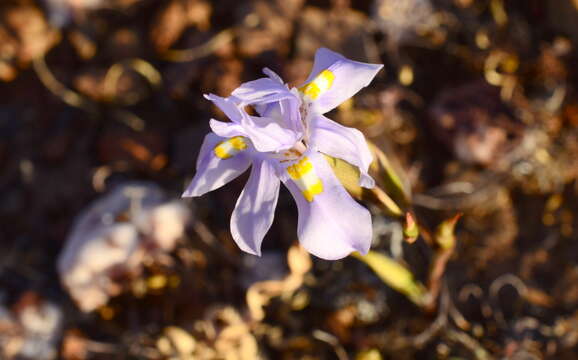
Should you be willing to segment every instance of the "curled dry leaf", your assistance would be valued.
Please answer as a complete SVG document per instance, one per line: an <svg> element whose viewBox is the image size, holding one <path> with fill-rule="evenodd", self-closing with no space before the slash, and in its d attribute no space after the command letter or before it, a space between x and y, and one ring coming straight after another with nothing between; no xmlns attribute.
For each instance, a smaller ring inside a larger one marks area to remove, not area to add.
<svg viewBox="0 0 578 360"><path fill-rule="evenodd" d="M204 330L204 340L199 340L195 348L194 355L194 359L207 360L214 359L237 360L256 360L261 359L257 342L256 337L252 334L250 324L244 320L234 308L228 307L218 307L208 311L205 319L200 322L201 326Z"/></svg>
<svg viewBox="0 0 578 360"><path fill-rule="evenodd" d="M442 92L430 110L431 120L434 132L442 142L446 143L459 159L467 163L478 164L488 166L494 165L494 161L504 157L521 139L524 127L520 120L516 118L510 106L503 102L500 97L499 89L484 82L476 82Z"/></svg>
<svg viewBox="0 0 578 360"><path fill-rule="evenodd" d="M194 359L193 355L196 345L196 340L188 332L181 328L174 326L170 326L164 329L163 334L157 341L157 349L165 356L169 357L169 359Z"/></svg>
<svg viewBox="0 0 578 360"><path fill-rule="evenodd" d="M150 95L150 90L158 88L161 85L162 79L161 75L152 64L144 60L136 58L116 63L106 69L88 69L76 77L75 84L79 91L93 100L111 102L123 105L133 105L141 101Z"/></svg>
<svg viewBox="0 0 578 360"><path fill-rule="evenodd" d="M32 0L18 0L16 1L3 1L0 5L0 53L2 53L2 59L0 59L0 80L5 81L9 81L13 80L17 73L19 68L27 67L33 59L43 56L47 51L59 41L60 37L59 33L48 24L40 8Z"/></svg>
<svg viewBox="0 0 578 360"><path fill-rule="evenodd" d="M329 11L324 10L311 6L304 9L300 18L300 27L296 41L296 51L298 56L302 58L313 58L313 55L319 47L327 47L340 53L349 58L366 62L370 59L374 62L380 61L373 61L374 54L367 45L367 40L370 35L370 29L368 26L368 19L364 14L348 8L336 8Z"/></svg>
<svg viewBox="0 0 578 360"><path fill-rule="evenodd" d="M117 282L118 277L134 276L140 272L142 260L146 257L154 257L173 249L178 239L183 235L185 227L191 216L190 211L178 202L168 202L160 189L155 185L144 183L134 183L120 186L96 201L78 217L69 236L65 247L58 259L58 270L62 282L78 305L84 311L91 311L105 304L110 296L114 296L123 289Z"/></svg>
<svg viewBox="0 0 578 360"><path fill-rule="evenodd" d="M247 17L244 26L239 29L239 49L244 56L254 56L267 51L276 51L282 54L288 54L291 35L293 28L293 20L298 16L304 0L280 0L270 1L258 0L252 2L249 15Z"/></svg>
<svg viewBox="0 0 578 360"><path fill-rule="evenodd" d="M256 321L261 321L265 316L264 307L269 303L271 299L278 296L292 294L303 284L304 276L311 269L312 265L310 256L300 245L295 245L290 248L288 255L288 263L291 273L281 280L270 280L254 283L247 291L246 299L252 319Z"/></svg>
<svg viewBox="0 0 578 360"><path fill-rule="evenodd" d="M160 53L164 52L170 48L180 37L185 29L190 26L195 26L200 30L208 30L211 13L211 6L209 2L201 0L174 0L167 3L163 9L158 14L151 28L150 37L156 51Z"/></svg>
<svg viewBox="0 0 578 360"><path fill-rule="evenodd" d="M62 342L61 351L61 355L64 360L84 360L88 358L88 351L87 346L88 340L80 330L76 329L71 329L66 331Z"/></svg>

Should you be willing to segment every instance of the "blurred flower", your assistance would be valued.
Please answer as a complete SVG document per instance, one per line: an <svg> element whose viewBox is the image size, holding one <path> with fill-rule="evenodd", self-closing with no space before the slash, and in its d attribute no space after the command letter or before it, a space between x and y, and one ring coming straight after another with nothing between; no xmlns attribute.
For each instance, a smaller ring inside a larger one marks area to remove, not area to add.
<svg viewBox="0 0 578 360"><path fill-rule="evenodd" d="M44 0L48 9L49 18L52 24L58 27L66 25L71 19L74 10L89 9L98 8L104 4L104 0Z"/></svg>
<svg viewBox="0 0 578 360"><path fill-rule="evenodd" d="M57 27L61 27L65 25L69 20L71 16L71 12L70 5L68 0L44 0L48 11L48 17L51 23Z"/></svg>
<svg viewBox="0 0 578 360"><path fill-rule="evenodd" d="M24 359L47 360L56 359L58 354L58 345L62 334L63 322L64 317L61 308L51 302L44 300L34 292L25 292L18 300L11 309L6 308L0 304L0 358L5 359Z"/></svg>
<svg viewBox="0 0 578 360"><path fill-rule="evenodd" d="M80 13L101 8L125 8L141 0L43 0L46 4L51 23L58 27L64 26L73 18L75 13Z"/></svg>
<svg viewBox="0 0 578 360"><path fill-rule="evenodd" d="M231 219L231 231L234 239L242 250L260 256L261 242L272 223L278 196L280 181L288 188L297 203L299 215L298 234L301 244L312 254L325 259L341 259L353 251L368 252L371 240L371 217L369 212L353 200L333 173L323 154L345 160L360 169L360 185L370 188L374 186L374 181L367 173L372 157L361 131L340 125L322 115L331 110L369 84L382 65L355 62L322 47L317 51L312 72L302 87L289 89L278 75L268 69L263 70L268 77L245 83L235 90L229 98L222 98L212 94L205 97L214 102L232 121L222 122L212 119L210 124L213 131L206 136L201 148L197 164L197 173L183 196L200 196L222 186L237 177L252 165L250 178L238 200ZM251 116L244 109L251 105L260 116Z"/></svg>
<svg viewBox="0 0 578 360"><path fill-rule="evenodd" d="M376 0L374 4L374 18L378 26L389 36L392 43L397 45L402 43L409 42L418 34L429 31L437 25L434 15L434 10L430 0Z"/></svg>
<svg viewBox="0 0 578 360"><path fill-rule="evenodd" d="M62 282L78 305L84 311L91 311L105 304L110 296L116 295L122 289L116 282L117 278L140 272L142 261L146 256L158 256L173 249L178 239L183 235L185 226L190 216L189 210L178 202L167 202L163 193L156 185L138 183L120 186L107 195L97 201L78 217L64 249L58 260L58 269Z"/></svg>

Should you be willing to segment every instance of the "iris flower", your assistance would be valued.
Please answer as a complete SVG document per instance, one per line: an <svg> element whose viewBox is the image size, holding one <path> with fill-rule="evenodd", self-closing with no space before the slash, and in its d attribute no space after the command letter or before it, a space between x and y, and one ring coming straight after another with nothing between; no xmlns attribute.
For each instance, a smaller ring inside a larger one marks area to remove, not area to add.
<svg viewBox="0 0 578 360"><path fill-rule="evenodd" d="M360 169L360 186L372 188L375 181L367 174L372 156L362 133L356 129L343 126L329 119L323 115L368 85L383 65L353 61L322 47L316 53L313 69L305 84L297 88L289 88L278 75L265 67L263 71L267 77L244 83L226 98L210 94L204 96L219 107L231 121L225 122L210 119L212 132L205 136L197 161L197 171L183 197L197 197L224 185L251 168L250 176L237 202L231 218L231 234L241 250L260 256L262 242L273 221L281 182L288 188L298 206L298 238L303 247L315 256L330 260L340 259L355 251L368 253L372 236L371 216L368 210L357 203L340 183L323 154L344 160ZM259 116L247 114L246 107L252 107Z"/></svg>

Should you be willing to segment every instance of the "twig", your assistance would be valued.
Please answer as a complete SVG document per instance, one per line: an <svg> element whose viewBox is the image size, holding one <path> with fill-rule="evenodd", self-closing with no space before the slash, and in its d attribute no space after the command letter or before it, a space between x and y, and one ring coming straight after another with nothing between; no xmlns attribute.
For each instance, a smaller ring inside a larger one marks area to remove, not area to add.
<svg viewBox="0 0 578 360"><path fill-rule="evenodd" d="M109 343L100 342L92 340L86 340L85 342L86 348L89 352L96 353L105 353L116 354L118 353L120 348L118 345Z"/></svg>
<svg viewBox="0 0 578 360"><path fill-rule="evenodd" d="M38 56L33 61L33 67L43 85L55 95L67 104L71 106L83 109L89 112L95 112L95 107L92 102L78 93L68 88L59 81L56 78L47 65L44 56Z"/></svg>
<svg viewBox="0 0 578 360"><path fill-rule="evenodd" d="M335 352L338 359L341 360L348 360L349 358L345 350L336 337L333 335L324 331L318 329L313 331L313 337L316 339L326 343L332 346Z"/></svg>
<svg viewBox="0 0 578 360"><path fill-rule="evenodd" d="M445 197L430 195L432 194L414 194L412 201L414 205L420 206L426 208L436 210L462 210L474 207L486 201L497 193L499 188L493 185L498 184L504 177L492 172L492 176L489 180L488 183L482 184L477 188L468 193L461 193ZM433 189L432 192L440 191L442 189Z"/></svg>
<svg viewBox="0 0 578 360"><path fill-rule="evenodd" d="M414 337L413 336L412 343L413 345L419 348L423 347L426 343L430 341L441 329L447 326L448 320L448 315L450 307L451 302L448 288L444 284L441 295L439 312L435 320L425 331Z"/></svg>
<svg viewBox="0 0 578 360"><path fill-rule="evenodd" d="M454 320L455 324L461 329L466 331L470 329L472 327L471 326L470 322L465 319L465 318L453 303L452 301L449 312L450 317Z"/></svg>
<svg viewBox="0 0 578 360"><path fill-rule="evenodd" d="M525 298L528 291L527 287L523 281L518 277L513 274L506 274L501 276L494 280L490 286L489 291L489 296L495 310L494 313L494 317L498 323L504 326L507 325L502 311L499 305L499 301L498 296L500 291L504 286L509 285L513 287L516 290L520 297Z"/></svg>
<svg viewBox="0 0 578 360"><path fill-rule="evenodd" d="M449 328L446 332L446 336L451 340L462 344L473 353L476 359L481 360L489 360L493 358L482 346L479 342L470 336L466 333L452 328Z"/></svg>
<svg viewBox="0 0 578 360"><path fill-rule="evenodd" d="M162 55L164 60L175 62L188 62L207 56L211 54L234 39L236 35L235 29L227 29L222 31L205 43L199 46L193 48L181 50L169 50L164 54Z"/></svg>
<svg viewBox="0 0 578 360"><path fill-rule="evenodd" d="M118 82L126 68L133 70L143 77L155 88L159 87L162 83L162 76L158 70L151 64L143 59L137 58L126 60L116 63L110 67L105 76L104 81L104 90L105 98L110 101L116 101L117 97L117 88ZM123 105L131 105L138 102L138 98L136 101L125 101Z"/></svg>
<svg viewBox="0 0 578 360"><path fill-rule="evenodd" d="M430 296L430 303L426 307L427 310L431 311L435 308L435 304L437 299L439 295L442 284L442 280L444 272L448 262L452 255L454 251L454 247L447 249L439 249L435 256L431 269L429 276L428 283L428 292Z"/></svg>

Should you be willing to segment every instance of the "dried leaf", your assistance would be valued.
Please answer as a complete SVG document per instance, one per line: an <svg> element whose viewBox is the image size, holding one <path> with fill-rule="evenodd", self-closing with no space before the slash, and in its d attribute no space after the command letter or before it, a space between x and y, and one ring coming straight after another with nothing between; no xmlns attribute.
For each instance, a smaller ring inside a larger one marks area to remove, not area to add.
<svg viewBox="0 0 578 360"><path fill-rule="evenodd" d="M88 357L87 341L86 337L77 329L67 330L63 340L61 353L63 360L84 360Z"/></svg>
<svg viewBox="0 0 578 360"><path fill-rule="evenodd" d="M295 43L295 50L298 57L305 58L313 58L313 55L319 47L327 47L339 52L349 58L361 61L366 61L374 55L369 49L367 40L370 36L370 30L368 18L365 14L346 7L332 9L328 11L324 9L320 9L314 6L307 6L300 13L300 26Z"/></svg>
<svg viewBox="0 0 578 360"><path fill-rule="evenodd" d="M196 343L195 339L186 331L184 329L174 326L170 326L164 329L163 334L157 341L157 348L162 354L167 356L174 355L178 355L184 357L191 356L195 349Z"/></svg>
<svg viewBox="0 0 578 360"><path fill-rule="evenodd" d="M271 299L278 296L283 296L288 299L302 284L305 275L311 268L312 264L310 256L305 249L298 245L293 245L288 252L288 262L291 273L282 280L269 280L255 283L247 290L246 299L251 315L252 319L259 321L265 317L264 307L269 303Z"/></svg>
<svg viewBox="0 0 578 360"><path fill-rule="evenodd" d="M0 60L0 80L5 81L11 81L16 75L18 67L27 67L34 59L42 56L60 40L60 34L48 24L40 8L33 1L18 0L20 1L3 1L0 5L0 52L3 56Z"/></svg>
<svg viewBox="0 0 578 360"><path fill-rule="evenodd" d="M150 34L151 41L157 52L162 53L168 50L181 36L184 30L189 26L194 25L203 30L207 30L211 13L211 7L210 3L200 0L174 0L169 2L164 8L160 10L152 26Z"/></svg>

